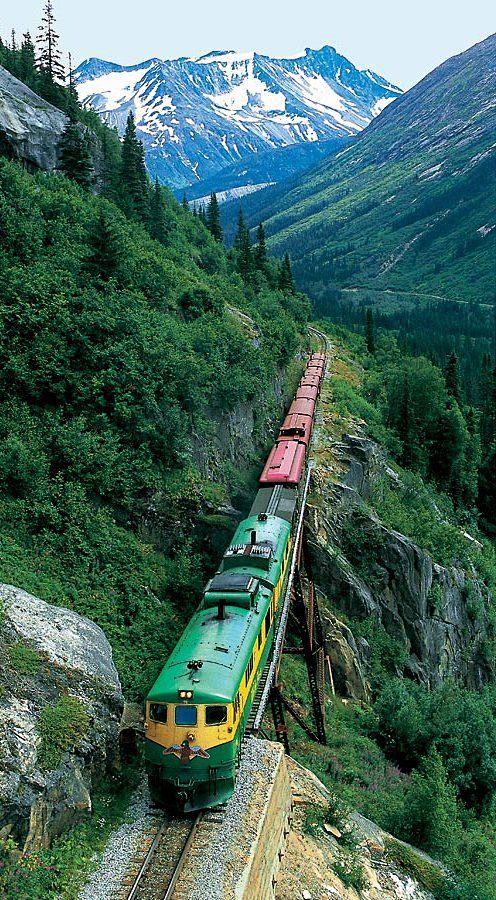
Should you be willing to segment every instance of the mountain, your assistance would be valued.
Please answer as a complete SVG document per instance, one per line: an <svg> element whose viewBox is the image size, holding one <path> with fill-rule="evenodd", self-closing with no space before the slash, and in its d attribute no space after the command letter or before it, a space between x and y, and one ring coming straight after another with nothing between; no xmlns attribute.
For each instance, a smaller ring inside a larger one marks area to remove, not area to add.
<svg viewBox="0 0 496 900"><path fill-rule="evenodd" d="M150 175L178 190L216 175L227 167L243 163L241 173L234 173L232 184L237 187L256 183L249 173L255 156L269 152L275 157L264 183L280 179L277 151L297 146L312 148L309 153L299 154L298 169L306 168L317 158L313 148L320 142L335 142L357 134L392 101L401 94L401 90L370 70L360 71L330 45L318 50L306 49L304 55L289 59L277 59L251 52L217 51L195 59L183 58L172 60L151 59L133 66L123 66L93 58L86 60L75 71L75 80L79 96L84 105L93 107L108 124L123 132L128 113L133 110L139 135L145 146Z"/></svg>
<svg viewBox="0 0 496 900"><path fill-rule="evenodd" d="M442 298L491 302L494 295L496 220L494 198L496 107L496 34L445 62L385 110L350 146L327 159L287 189L280 185L242 203L248 220L254 226L263 217L273 252L290 251L298 281L324 309L334 288L373 289L390 301L390 292L412 292L419 299L426 294Z"/></svg>

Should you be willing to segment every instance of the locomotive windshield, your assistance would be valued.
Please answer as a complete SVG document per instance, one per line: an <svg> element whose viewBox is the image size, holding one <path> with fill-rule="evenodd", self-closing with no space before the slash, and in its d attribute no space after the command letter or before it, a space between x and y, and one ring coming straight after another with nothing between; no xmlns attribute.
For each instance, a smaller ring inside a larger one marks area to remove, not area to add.
<svg viewBox="0 0 496 900"><path fill-rule="evenodd" d="M218 725L223 724L227 722L227 706L207 706L205 716L206 725Z"/></svg>
<svg viewBox="0 0 496 900"><path fill-rule="evenodd" d="M197 706L176 706L175 713L175 724L182 726L192 726L197 724Z"/></svg>
<svg viewBox="0 0 496 900"><path fill-rule="evenodd" d="M149 712L151 720L160 723L165 724L167 721L167 705L159 703L150 703Z"/></svg>

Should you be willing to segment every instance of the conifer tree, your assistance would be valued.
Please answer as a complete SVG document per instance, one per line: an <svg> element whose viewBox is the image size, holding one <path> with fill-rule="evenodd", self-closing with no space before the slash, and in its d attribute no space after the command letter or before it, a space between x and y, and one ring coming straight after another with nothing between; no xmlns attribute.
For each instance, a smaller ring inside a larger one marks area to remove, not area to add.
<svg viewBox="0 0 496 900"><path fill-rule="evenodd" d="M257 234L257 244L255 249L254 258L256 268L263 272L266 268L267 262L267 253L265 231L263 223L261 222L258 227Z"/></svg>
<svg viewBox="0 0 496 900"><path fill-rule="evenodd" d="M19 69L19 78L25 82L32 81L36 65L36 61L35 50L30 33L27 31L23 36L20 52Z"/></svg>
<svg viewBox="0 0 496 900"><path fill-rule="evenodd" d="M150 216L149 231L152 237L164 244L168 243L168 232L161 186L156 177L150 200Z"/></svg>
<svg viewBox="0 0 496 900"><path fill-rule="evenodd" d="M183 211L188 212L189 210L189 204L187 199L186 192L183 192L182 205Z"/></svg>
<svg viewBox="0 0 496 900"><path fill-rule="evenodd" d="M131 111L128 116L122 146L121 183L122 193L121 204L126 212L143 220L147 219L148 211L148 179L145 165L143 144L137 137L133 113Z"/></svg>
<svg viewBox="0 0 496 900"><path fill-rule="evenodd" d="M234 241L234 249L240 252L242 249L245 237L246 232L246 228L243 211L240 205L238 212L237 229Z"/></svg>
<svg viewBox="0 0 496 900"><path fill-rule="evenodd" d="M122 256L122 251L120 243L115 233L111 220L102 208L100 213L91 230L89 240L91 252L86 263L86 267L90 274L104 282L108 282L115 274Z"/></svg>
<svg viewBox="0 0 496 900"><path fill-rule="evenodd" d="M77 112L80 107L79 101L74 81L74 72L72 64L72 56L70 52L68 54L68 63L67 86L69 94L69 102L67 106L67 112L70 117L74 119L77 117Z"/></svg>
<svg viewBox="0 0 496 900"><path fill-rule="evenodd" d="M59 168L68 177L75 181L84 188L89 188L92 178L92 163L90 154L83 134L79 126L74 121L69 121L64 130L59 143Z"/></svg>
<svg viewBox="0 0 496 900"><path fill-rule="evenodd" d="M287 252L284 256L281 264L279 273L278 286L282 291L289 292L294 292L294 284L289 254Z"/></svg>
<svg viewBox="0 0 496 900"><path fill-rule="evenodd" d="M220 215L219 206L216 194L212 192L206 215L206 223L208 228L215 240L221 242L223 238L223 234L220 219Z"/></svg>
<svg viewBox="0 0 496 900"><path fill-rule="evenodd" d="M448 356L444 372L447 390L450 395L459 403L461 398L460 389L460 379L458 358L455 352L453 350Z"/></svg>
<svg viewBox="0 0 496 900"><path fill-rule="evenodd" d="M401 460L401 465L405 467L411 466L414 457L412 442L411 401L410 387L408 373L405 371L402 389L398 422L398 434L402 444Z"/></svg>
<svg viewBox="0 0 496 900"><path fill-rule="evenodd" d="M234 244L234 248L236 252L237 260L237 268L242 277L246 280L253 268L253 257L250 234L248 229L245 224L242 208L240 207L238 213L238 218L237 229Z"/></svg>
<svg viewBox="0 0 496 900"><path fill-rule="evenodd" d="M365 336L367 351L371 354L375 354L375 339L374 326L373 313L371 308L369 307L366 312L366 327Z"/></svg>
<svg viewBox="0 0 496 900"><path fill-rule="evenodd" d="M52 82L61 81L64 79L64 71L61 59L61 53L58 45L59 37L55 30L55 20L53 6L51 0L46 0L43 12L43 16L41 24L38 29L38 35L37 42L39 50L38 59L38 68L49 77Z"/></svg>

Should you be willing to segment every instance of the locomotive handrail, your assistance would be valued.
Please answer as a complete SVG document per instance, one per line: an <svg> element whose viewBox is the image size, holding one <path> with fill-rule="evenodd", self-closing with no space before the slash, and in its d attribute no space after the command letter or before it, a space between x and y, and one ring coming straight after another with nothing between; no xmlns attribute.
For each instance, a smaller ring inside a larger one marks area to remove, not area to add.
<svg viewBox="0 0 496 900"><path fill-rule="evenodd" d="M292 558L284 600L274 644L272 657L267 675L251 730L255 734L259 732L271 689L276 678L281 661L291 601L291 596L294 576L298 560L306 507L306 501L309 489L311 475L314 463L309 460L306 479L302 497L296 533L293 548ZM329 341L324 333L313 327L308 328L321 339L327 356L329 348ZM327 360L325 361L324 375L327 368Z"/></svg>
<svg viewBox="0 0 496 900"><path fill-rule="evenodd" d="M291 600L292 585L299 553L299 546L305 514L306 502L313 465L309 463L301 504L290 569L282 610L274 643L273 653L267 677L254 720L252 731L256 732L260 730L261 723L272 685L280 664Z"/></svg>

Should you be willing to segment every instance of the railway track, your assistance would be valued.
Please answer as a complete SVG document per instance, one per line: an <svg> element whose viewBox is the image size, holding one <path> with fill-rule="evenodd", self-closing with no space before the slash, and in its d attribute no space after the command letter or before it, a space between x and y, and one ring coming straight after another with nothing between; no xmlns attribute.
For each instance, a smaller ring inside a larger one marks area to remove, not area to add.
<svg viewBox="0 0 496 900"><path fill-rule="evenodd" d="M200 812L193 818L165 815L161 818L149 845L144 858L132 878L132 882L122 895L123 900L170 900L174 895L174 891L183 869L192 843L204 814Z"/></svg>
<svg viewBox="0 0 496 900"><path fill-rule="evenodd" d="M281 661L290 607L292 598L293 582L296 568L299 562L300 542L304 523L306 502L313 464L310 460L308 467L302 493L298 515L295 527L295 534L290 569L284 597L276 628L273 651L262 674L247 724L245 736L259 735L270 695L271 687L277 679L277 675ZM320 343L322 351L329 355L330 344L327 336L317 328L309 327L309 332L314 335Z"/></svg>

